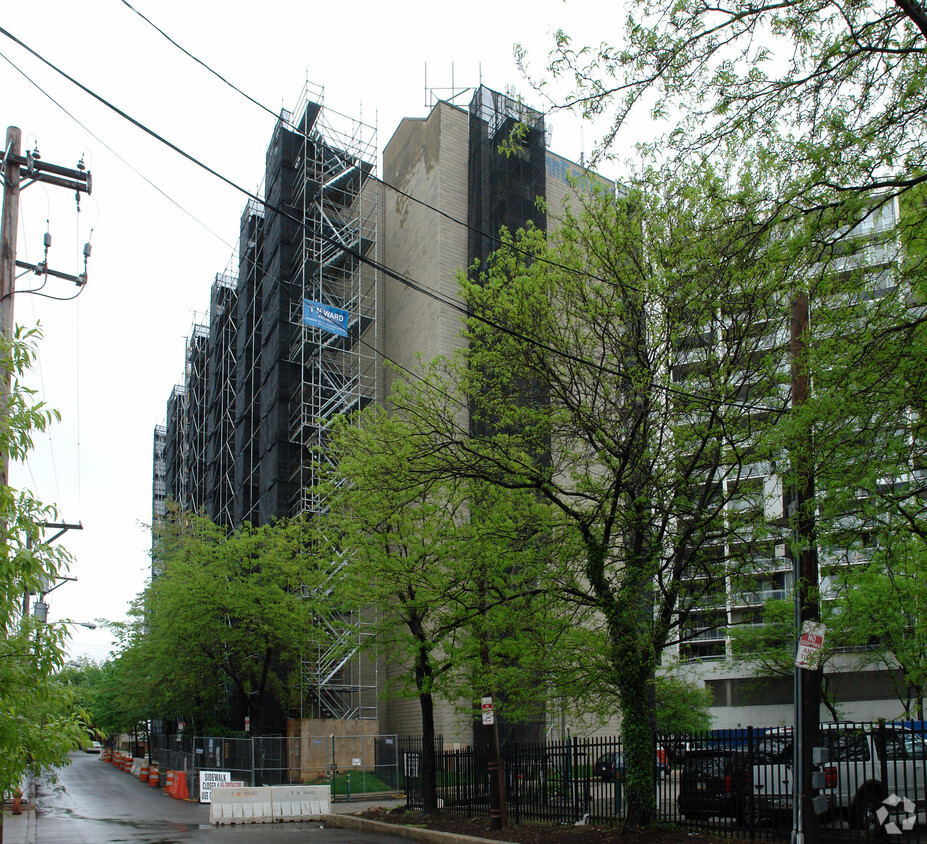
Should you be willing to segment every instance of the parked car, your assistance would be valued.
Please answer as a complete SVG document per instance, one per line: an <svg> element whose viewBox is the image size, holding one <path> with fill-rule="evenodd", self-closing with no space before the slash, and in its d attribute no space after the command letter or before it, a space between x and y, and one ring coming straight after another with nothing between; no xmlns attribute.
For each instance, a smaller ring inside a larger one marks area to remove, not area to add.
<svg viewBox="0 0 927 844"><path fill-rule="evenodd" d="M88 745L84 747L84 751L88 753L100 753L102 750L102 746L99 741L93 740Z"/></svg>
<svg viewBox="0 0 927 844"><path fill-rule="evenodd" d="M752 826L758 823L753 794L750 755L741 748L719 747L687 751L680 775L677 803L680 814L684 819L733 818L739 826Z"/></svg>
<svg viewBox="0 0 927 844"><path fill-rule="evenodd" d="M600 756L594 765L593 772L595 776L606 782L624 781L625 760L622 753L610 752ZM665 778L669 773L669 767L657 757L655 761L655 772L658 780Z"/></svg>
<svg viewBox="0 0 927 844"><path fill-rule="evenodd" d="M927 801L925 786L927 779L927 745L919 734L899 725L857 724L831 722L821 724L821 744L828 750L828 760L818 766L818 787L814 793L824 798L827 816L843 818L854 828L870 833L878 832L883 826L877 814L890 794L914 802L919 820L923 819ZM777 738L783 742L784 749L778 760L759 758L755 760L753 775L757 793L767 807L783 812L791 811L792 776L791 749L791 731L782 731Z"/></svg>

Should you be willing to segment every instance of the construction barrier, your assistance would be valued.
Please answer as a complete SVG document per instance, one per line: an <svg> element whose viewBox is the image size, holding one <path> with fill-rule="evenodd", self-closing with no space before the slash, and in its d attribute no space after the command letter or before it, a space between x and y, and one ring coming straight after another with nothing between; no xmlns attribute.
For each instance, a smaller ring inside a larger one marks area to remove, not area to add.
<svg viewBox="0 0 927 844"><path fill-rule="evenodd" d="M158 787L160 783L160 774L158 768L152 768L149 772L148 785L151 787Z"/></svg>
<svg viewBox="0 0 927 844"><path fill-rule="evenodd" d="M211 791L210 823L218 825L242 823L273 823L271 796L271 787L258 787L256 788L218 788Z"/></svg>
<svg viewBox="0 0 927 844"><path fill-rule="evenodd" d="M181 799L185 800L189 799L186 772L175 771L168 774L169 782L166 791L168 795L176 799ZM174 773L172 778L171 773Z"/></svg>
<svg viewBox="0 0 927 844"><path fill-rule="evenodd" d="M327 786L276 786L252 788L215 788L211 790L210 823L216 825L297 821L318 818L330 812L330 790Z"/></svg>
<svg viewBox="0 0 927 844"><path fill-rule="evenodd" d="M166 791L170 794L170 789L172 788L176 772L172 770L167 770L164 785Z"/></svg>
<svg viewBox="0 0 927 844"><path fill-rule="evenodd" d="M273 821L299 821L309 818L317 818L324 814L328 814L330 810L330 788L326 786L271 786L271 797L273 816Z"/></svg>
<svg viewBox="0 0 927 844"><path fill-rule="evenodd" d="M140 778L142 765L144 764L144 758L137 758L132 760L129 771L133 777Z"/></svg>
<svg viewBox="0 0 927 844"><path fill-rule="evenodd" d="M143 763L141 766L139 778L141 782L148 782L150 770L149 764Z"/></svg>

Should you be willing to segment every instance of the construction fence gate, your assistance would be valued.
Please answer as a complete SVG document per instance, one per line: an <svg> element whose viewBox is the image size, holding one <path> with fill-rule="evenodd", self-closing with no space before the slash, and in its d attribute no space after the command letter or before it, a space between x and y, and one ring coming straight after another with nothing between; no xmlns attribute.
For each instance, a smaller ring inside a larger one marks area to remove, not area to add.
<svg viewBox="0 0 927 844"><path fill-rule="evenodd" d="M248 738L216 737L190 737L160 734L152 736L151 761L162 771L177 771L186 773L188 790L191 798L199 799L200 771L229 772L231 781L238 781L249 787L295 784L329 784L333 801L349 800L354 796L395 791L402 787L396 735L348 736L311 736L295 737L267 736Z"/></svg>

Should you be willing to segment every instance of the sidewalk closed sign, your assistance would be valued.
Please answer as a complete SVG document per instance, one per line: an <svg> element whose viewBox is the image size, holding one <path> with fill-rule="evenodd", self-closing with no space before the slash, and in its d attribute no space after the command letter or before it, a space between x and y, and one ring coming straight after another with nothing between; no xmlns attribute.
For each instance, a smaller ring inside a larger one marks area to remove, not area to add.
<svg viewBox="0 0 927 844"><path fill-rule="evenodd" d="M494 725L494 720L493 701L492 697L483 697L481 702L482 706L482 725Z"/></svg>
<svg viewBox="0 0 927 844"><path fill-rule="evenodd" d="M231 776L230 772L220 771L209 771L201 770L199 784L199 803L211 803L211 792L212 788L217 787L221 783L231 781Z"/></svg>
<svg viewBox="0 0 927 844"><path fill-rule="evenodd" d="M811 621L804 621L796 655L795 665L800 668L807 669L817 668L817 664L823 645L826 629L824 624Z"/></svg>

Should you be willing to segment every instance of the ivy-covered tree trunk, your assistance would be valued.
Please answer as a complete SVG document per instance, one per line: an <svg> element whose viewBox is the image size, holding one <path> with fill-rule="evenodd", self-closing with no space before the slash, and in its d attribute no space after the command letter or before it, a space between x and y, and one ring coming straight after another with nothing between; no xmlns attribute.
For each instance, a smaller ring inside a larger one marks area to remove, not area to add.
<svg viewBox="0 0 927 844"><path fill-rule="evenodd" d="M655 785L655 751L653 678L655 667L654 660L639 644L624 638L616 646L615 660L622 725L622 739L626 763L625 798L627 810L626 821L629 827L649 826L656 818Z"/></svg>

